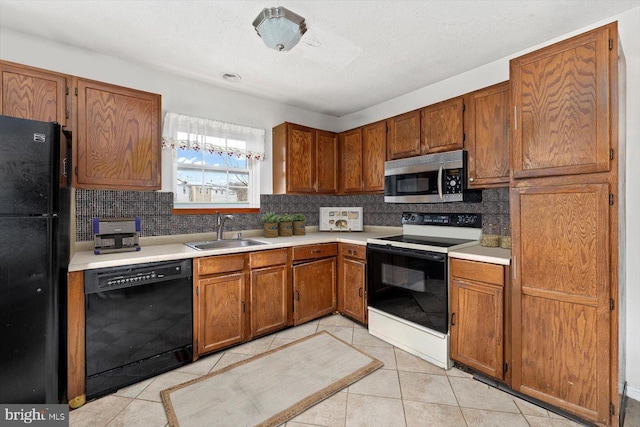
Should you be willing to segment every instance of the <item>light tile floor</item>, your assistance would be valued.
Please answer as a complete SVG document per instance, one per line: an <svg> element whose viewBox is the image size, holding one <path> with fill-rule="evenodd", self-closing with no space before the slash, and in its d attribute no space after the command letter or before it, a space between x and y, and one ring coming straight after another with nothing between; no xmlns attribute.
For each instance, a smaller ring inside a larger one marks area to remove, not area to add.
<svg viewBox="0 0 640 427"><path fill-rule="evenodd" d="M485 427L567 427L580 425L572 421L472 379L470 375L456 368L446 371L370 335L367 329L339 315L333 315L306 324L264 337L248 343L204 357L194 363L130 386L115 393L90 402L70 413L70 427L126 426L161 427L168 425L159 391L324 329L382 361L385 366L287 422L286 427L307 427L311 426L342 427L362 426L405 427ZM627 415L625 426L638 426L640 415L633 411Z"/></svg>

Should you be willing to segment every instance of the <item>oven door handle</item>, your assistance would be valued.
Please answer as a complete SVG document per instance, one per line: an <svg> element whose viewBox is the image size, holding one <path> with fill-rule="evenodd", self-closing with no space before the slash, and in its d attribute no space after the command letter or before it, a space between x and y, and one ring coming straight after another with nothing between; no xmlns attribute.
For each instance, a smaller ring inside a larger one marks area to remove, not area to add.
<svg viewBox="0 0 640 427"><path fill-rule="evenodd" d="M374 252L391 254L396 255L400 255L423 259L439 262L446 262L447 258L446 254L435 253L431 252L412 249L404 248L394 247L390 245L382 246L384 245L376 245L369 244L367 247L367 252Z"/></svg>
<svg viewBox="0 0 640 427"><path fill-rule="evenodd" d="M442 181L443 169L443 165L441 164L438 171L438 176L437 180L438 186L437 184L438 189L438 193L440 200L444 200L442 188Z"/></svg>

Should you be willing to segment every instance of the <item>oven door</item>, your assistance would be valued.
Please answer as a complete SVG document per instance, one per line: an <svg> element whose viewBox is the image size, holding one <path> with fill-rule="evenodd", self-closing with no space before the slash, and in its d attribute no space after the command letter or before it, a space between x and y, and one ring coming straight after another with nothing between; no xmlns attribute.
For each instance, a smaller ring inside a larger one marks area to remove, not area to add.
<svg viewBox="0 0 640 427"><path fill-rule="evenodd" d="M445 334L448 332L448 295L447 254L371 244L367 244L367 273L368 287L367 302L369 306L395 316Z"/></svg>

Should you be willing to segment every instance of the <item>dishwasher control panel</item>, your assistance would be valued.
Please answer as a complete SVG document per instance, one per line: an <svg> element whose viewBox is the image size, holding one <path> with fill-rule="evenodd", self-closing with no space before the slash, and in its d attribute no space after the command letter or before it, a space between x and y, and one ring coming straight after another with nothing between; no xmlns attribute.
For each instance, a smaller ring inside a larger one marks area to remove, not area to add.
<svg viewBox="0 0 640 427"><path fill-rule="evenodd" d="M155 283L192 276L192 259L187 260L153 263L89 270L85 271L85 276L84 285L86 294L101 292L129 287L142 285L150 283Z"/></svg>

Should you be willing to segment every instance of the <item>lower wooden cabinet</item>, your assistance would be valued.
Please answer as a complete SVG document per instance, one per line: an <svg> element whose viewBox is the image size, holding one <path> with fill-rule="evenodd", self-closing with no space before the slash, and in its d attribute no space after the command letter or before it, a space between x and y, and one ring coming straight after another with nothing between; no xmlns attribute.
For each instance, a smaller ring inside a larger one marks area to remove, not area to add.
<svg viewBox="0 0 640 427"><path fill-rule="evenodd" d="M292 294L288 271L288 249L283 249L271 250L250 253L250 299L251 303L250 312L250 330L251 338L267 334L291 325L291 306Z"/></svg>
<svg viewBox="0 0 640 427"><path fill-rule="evenodd" d="M508 270L505 266L450 258L450 313L451 359L504 382L508 366L505 361L505 304L504 291Z"/></svg>
<svg viewBox="0 0 640 427"><path fill-rule="evenodd" d="M367 324L366 283L366 246L360 245L345 244L341 243L339 247L338 272L338 311L344 315L363 324Z"/></svg>
<svg viewBox="0 0 640 427"><path fill-rule="evenodd" d="M246 326L247 294L247 255L243 254L232 255L214 256L197 259L194 263L194 339L196 339L194 357L244 341L247 336Z"/></svg>
<svg viewBox="0 0 640 427"><path fill-rule="evenodd" d="M293 308L293 324L298 325L331 313L336 310L336 294L337 290L336 283L336 255L337 251L336 244L324 244L320 245L312 245L293 248L293 258L294 264L292 268L294 301Z"/></svg>

